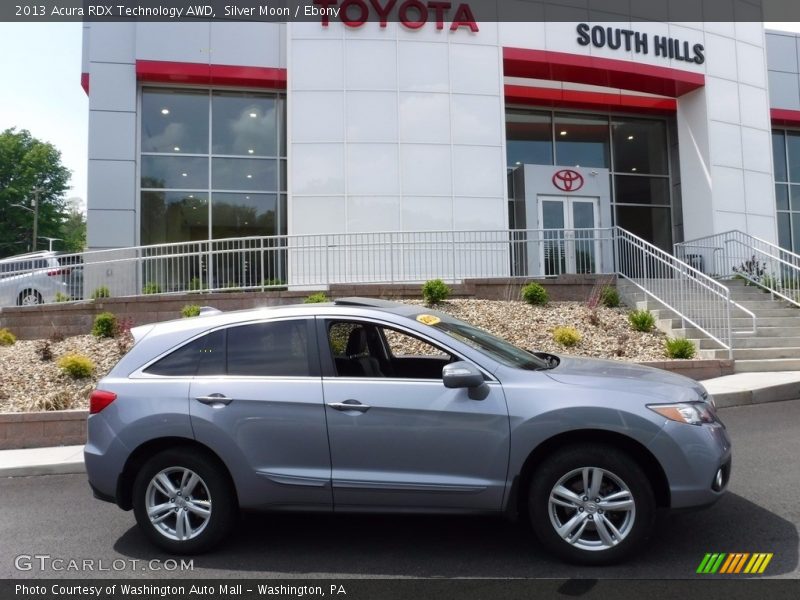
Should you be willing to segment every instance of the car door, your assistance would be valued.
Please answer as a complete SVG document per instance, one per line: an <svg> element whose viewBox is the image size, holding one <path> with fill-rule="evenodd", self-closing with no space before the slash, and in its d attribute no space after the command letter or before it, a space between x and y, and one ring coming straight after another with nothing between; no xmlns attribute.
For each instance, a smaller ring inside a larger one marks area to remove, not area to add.
<svg viewBox="0 0 800 600"><path fill-rule="evenodd" d="M332 465L332 480L335 511L370 508L402 510L435 510L440 509L500 510L507 473L509 448L509 421L502 385L487 375L488 396L481 401L469 399L467 389L445 389L441 379L441 366L461 357L406 329L374 321L318 318L318 337L322 344L323 385ZM424 368L424 376L415 376L406 369L395 369L396 359L387 347L390 338L399 345L411 348L416 361L440 361L438 374ZM373 341L362 348L355 344L352 331L359 327L367 327L363 339Z"/></svg>
<svg viewBox="0 0 800 600"><path fill-rule="evenodd" d="M191 420L196 439L219 453L230 469L238 469L244 480L251 482L247 490L239 491L262 507L301 506L331 509L330 462L316 336L312 318L288 318L231 326L224 330L226 351L223 375L199 375L193 379L189 394Z"/></svg>

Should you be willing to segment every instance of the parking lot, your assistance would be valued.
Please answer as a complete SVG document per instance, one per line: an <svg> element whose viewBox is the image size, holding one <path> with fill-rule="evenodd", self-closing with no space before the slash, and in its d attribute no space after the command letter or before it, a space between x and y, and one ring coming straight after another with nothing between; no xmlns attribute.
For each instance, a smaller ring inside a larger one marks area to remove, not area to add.
<svg viewBox="0 0 800 600"><path fill-rule="evenodd" d="M0 538L0 578L55 577L245 577L337 578L354 577L674 578L711 577L694 573L706 552L771 552L775 555L763 576L797 578L800 511L800 462L800 401L723 409L720 415L731 431L734 442L734 469L729 493L715 507L694 513L662 515L648 549L631 562L611 567L588 568L566 565L549 558L529 536L522 525L495 518L467 517L288 514L247 515L220 552L193 557L193 569L166 571L165 562L148 563L171 558L149 546L135 525L133 515L92 498L83 474L0 479ZM95 571L67 570L68 560L91 560ZM19 560L19 556L49 555L50 559Z"/></svg>

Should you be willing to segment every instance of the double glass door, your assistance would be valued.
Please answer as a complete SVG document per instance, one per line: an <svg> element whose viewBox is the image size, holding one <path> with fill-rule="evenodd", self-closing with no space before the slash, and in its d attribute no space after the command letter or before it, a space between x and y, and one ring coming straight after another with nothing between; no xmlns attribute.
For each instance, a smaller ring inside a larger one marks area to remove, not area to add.
<svg viewBox="0 0 800 600"><path fill-rule="evenodd" d="M539 221L543 230L540 245L540 268L544 275L556 275L564 273L596 273L598 268L599 244L596 230L598 219L598 198L585 197L539 196Z"/></svg>

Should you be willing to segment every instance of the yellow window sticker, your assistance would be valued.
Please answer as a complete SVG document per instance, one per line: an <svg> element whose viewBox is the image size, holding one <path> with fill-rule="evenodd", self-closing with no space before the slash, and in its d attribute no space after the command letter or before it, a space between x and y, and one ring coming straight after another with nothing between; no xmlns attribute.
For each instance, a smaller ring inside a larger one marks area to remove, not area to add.
<svg viewBox="0 0 800 600"><path fill-rule="evenodd" d="M433 315L425 314L421 314L416 317L417 321L427 325L434 325L438 324L441 320L437 317Z"/></svg>

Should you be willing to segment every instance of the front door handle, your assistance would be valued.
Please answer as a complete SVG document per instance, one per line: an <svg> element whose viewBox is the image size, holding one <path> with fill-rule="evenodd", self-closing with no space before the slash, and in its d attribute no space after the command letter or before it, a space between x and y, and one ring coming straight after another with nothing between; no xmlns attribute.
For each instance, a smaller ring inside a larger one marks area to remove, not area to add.
<svg viewBox="0 0 800 600"><path fill-rule="evenodd" d="M201 396L194 398L199 402L210 406L216 408L220 408L229 404L234 400L227 397L223 394L219 393L213 393L206 396Z"/></svg>
<svg viewBox="0 0 800 600"><path fill-rule="evenodd" d="M363 413L372 408L368 405L363 404L356 400L352 399L349 399L342 402L330 403L329 402L328 406L336 410L341 411L355 411Z"/></svg>

